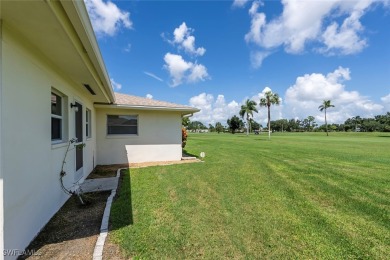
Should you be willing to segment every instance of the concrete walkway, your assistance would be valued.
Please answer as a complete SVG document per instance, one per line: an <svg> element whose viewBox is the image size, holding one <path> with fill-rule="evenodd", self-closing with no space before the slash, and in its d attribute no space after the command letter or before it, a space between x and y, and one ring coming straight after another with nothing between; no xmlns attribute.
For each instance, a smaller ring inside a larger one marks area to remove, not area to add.
<svg viewBox="0 0 390 260"><path fill-rule="evenodd" d="M89 192L106 191L113 190L117 188L119 178L117 177L110 177L108 178L107 178L86 179L81 185L81 190L85 193Z"/></svg>

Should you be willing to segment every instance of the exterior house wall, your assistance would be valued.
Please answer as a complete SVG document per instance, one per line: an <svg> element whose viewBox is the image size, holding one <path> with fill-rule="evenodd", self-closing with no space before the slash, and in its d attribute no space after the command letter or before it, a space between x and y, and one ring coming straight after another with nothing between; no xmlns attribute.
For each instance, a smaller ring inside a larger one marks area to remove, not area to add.
<svg viewBox="0 0 390 260"><path fill-rule="evenodd" d="M13 30L8 29L3 24L2 59L2 91L1 110L2 114L1 123L1 146L3 150L1 165L4 185L4 240L4 249L23 250L65 202L69 198L61 189L59 179L62 163L68 143L66 138L64 143L52 145L51 138L51 108L50 103L52 86L67 96L64 113L65 131L68 138L75 137L74 124L74 112L70 107L71 102L77 101L83 103L83 130L85 139L85 107L89 108L92 113L92 138L85 141L83 179L94 169L93 161L96 155L95 110L85 91L70 80L45 59L44 55L32 47ZM66 188L72 186L74 182L75 166L75 150L73 146L67 156L65 167L66 175L64 179Z"/></svg>
<svg viewBox="0 0 390 260"><path fill-rule="evenodd" d="M170 161L181 160L182 153L181 142L181 116L180 112L172 112L124 109L114 108L111 109L99 108L97 110L97 163L102 165L132 163L156 161ZM138 135L107 135L107 115L138 115Z"/></svg>
<svg viewBox="0 0 390 260"><path fill-rule="evenodd" d="M2 34L2 30L1 9L1 2L0 5L0 252L3 252L4 246L4 221L3 200L3 160L2 158L3 154L2 150L3 144L3 139L2 134L3 136L2 125L2 119L3 103L2 98L3 100L2 85L3 78L2 75L2 62L3 58L2 53L2 41L3 43ZM0 259L3 259L3 257L0 253Z"/></svg>

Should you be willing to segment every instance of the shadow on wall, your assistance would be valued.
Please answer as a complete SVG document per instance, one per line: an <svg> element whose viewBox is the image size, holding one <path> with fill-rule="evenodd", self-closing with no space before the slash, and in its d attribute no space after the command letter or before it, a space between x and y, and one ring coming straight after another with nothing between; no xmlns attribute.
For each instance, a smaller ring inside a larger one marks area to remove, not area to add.
<svg viewBox="0 0 390 260"><path fill-rule="evenodd" d="M53 252L57 258L68 259L75 255L80 259L86 259L91 257L89 252L93 250L94 243L87 242L93 237L99 235L104 210L106 205L107 199L112 191L95 192L85 193L83 197L88 203L82 206L76 196L72 196L41 231L37 237L32 241L25 251L26 255L22 255L17 259L26 259L30 257L32 253L36 254L41 259L53 259ZM133 218L131 188L129 169L121 171L117 193L111 208L110 223L114 223L113 227L118 228L133 224ZM95 170L99 169L99 172L93 171L89 177L94 178L102 178L113 177L119 168L128 168L128 163L119 165L97 166Z"/></svg>

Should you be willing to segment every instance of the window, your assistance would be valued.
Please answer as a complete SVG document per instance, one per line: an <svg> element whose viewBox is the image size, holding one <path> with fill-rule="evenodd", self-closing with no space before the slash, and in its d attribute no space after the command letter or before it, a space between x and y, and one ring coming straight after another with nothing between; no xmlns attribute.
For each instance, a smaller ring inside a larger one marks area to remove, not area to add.
<svg viewBox="0 0 390 260"><path fill-rule="evenodd" d="M51 93L51 140L54 141L62 141L63 139L63 127L64 123L63 116L63 97L56 93L52 92Z"/></svg>
<svg viewBox="0 0 390 260"><path fill-rule="evenodd" d="M86 110L86 136L87 138L91 138L92 134L91 136L91 110L87 109Z"/></svg>
<svg viewBox="0 0 390 260"><path fill-rule="evenodd" d="M107 115L107 134L110 135L137 135L138 133L138 116L134 115Z"/></svg>

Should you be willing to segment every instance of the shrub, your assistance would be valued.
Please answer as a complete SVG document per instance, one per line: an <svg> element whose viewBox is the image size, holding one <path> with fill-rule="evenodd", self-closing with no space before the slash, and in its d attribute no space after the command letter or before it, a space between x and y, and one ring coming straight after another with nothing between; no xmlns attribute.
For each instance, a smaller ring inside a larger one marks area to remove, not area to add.
<svg viewBox="0 0 390 260"><path fill-rule="evenodd" d="M184 148L186 146L187 138L188 137L186 129L183 127L182 128L182 148Z"/></svg>

